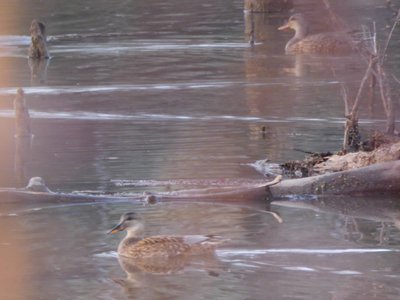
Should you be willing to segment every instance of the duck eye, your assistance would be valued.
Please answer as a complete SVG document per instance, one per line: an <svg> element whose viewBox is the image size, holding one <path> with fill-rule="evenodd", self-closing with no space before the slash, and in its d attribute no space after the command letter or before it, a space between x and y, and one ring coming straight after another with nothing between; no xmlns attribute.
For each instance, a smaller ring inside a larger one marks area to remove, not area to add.
<svg viewBox="0 0 400 300"><path fill-rule="evenodd" d="M128 221L135 220L135 215L133 214L127 214L125 217L125 221Z"/></svg>

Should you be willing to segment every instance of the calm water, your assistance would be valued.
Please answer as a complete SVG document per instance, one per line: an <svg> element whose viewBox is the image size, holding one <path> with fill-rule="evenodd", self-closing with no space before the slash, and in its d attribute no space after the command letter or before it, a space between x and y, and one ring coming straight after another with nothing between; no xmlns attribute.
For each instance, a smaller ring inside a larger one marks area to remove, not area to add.
<svg viewBox="0 0 400 300"><path fill-rule="evenodd" d="M288 15L255 16L257 44L252 49L247 42L249 19L242 14L243 1L170 1L87 1L83 4L75 1L19 1L2 3L0 37L0 152L0 186L23 186L31 176L42 176L50 188L56 191L95 190L101 192L179 191L212 185L247 184L265 179L250 165L258 160L268 158L274 162L303 158L304 154L296 149L308 151L326 151L340 149L344 112L339 83L344 82L352 96L367 65L356 57L297 57L283 55L283 47L292 34L276 31ZM393 199L378 199L379 209L365 201L359 205L364 209L342 214L340 207L333 208L271 206L285 221L281 224L263 210L265 202L231 205L196 203L174 203L145 206L136 203L113 203L72 205L0 205L0 254L5 265L0 271L1 299L337 299L399 299L399 209ZM121 236L107 236L106 231L128 210L140 211L146 218L148 234L189 234L212 233L225 236L231 240L210 260L191 260L170 275L152 274L143 270L125 273L119 264L115 250ZM32 18L38 18L47 24L51 61L38 67L41 71L33 79L26 55L29 42L27 32ZM382 5L383 1L354 1L338 9L350 24L370 24L374 18L382 40L390 14ZM31 147L17 147L14 135L12 100L18 87L24 88L31 113L34 136ZM385 121L379 100L371 105L366 100L361 116L363 130L384 129ZM315 20L314 29L325 29L319 1L306 0L297 5L297 10L308 12ZM389 52L389 69L399 76L398 35L396 31Z"/></svg>

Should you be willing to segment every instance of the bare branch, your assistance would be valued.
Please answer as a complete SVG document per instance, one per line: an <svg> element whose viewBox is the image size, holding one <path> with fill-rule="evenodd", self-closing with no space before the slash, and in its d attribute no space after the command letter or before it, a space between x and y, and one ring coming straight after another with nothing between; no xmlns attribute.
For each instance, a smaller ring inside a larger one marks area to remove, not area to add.
<svg viewBox="0 0 400 300"><path fill-rule="evenodd" d="M349 115L350 111L349 113L349 104L347 91L345 86L344 83L341 83L341 91L344 102L345 108L345 115Z"/></svg>
<svg viewBox="0 0 400 300"><path fill-rule="evenodd" d="M398 83L400 84L400 80L393 74L392 73L392 78Z"/></svg>
<svg viewBox="0 0 400 300"><path fill-rule="evenodd" d="M361 82L358 90L357 95L355 99L351 113L351 115L355 115L357 113L359 104L361 99L361 95L365 85L371 73L374 63L374 59L372 58L371 58L367 69Z"/></svg>
<svg viewBox="0 0 400 300"><path fill-rule="evenodd" d="M335 13L332 8L330 4L329 0L323 0L323 2L328 12L333 26L336 30L339 29L340 31L344 31L348 30L349 27L346 22Z"/></svg>
<svg viewBox="0 0 400 300"><path fill-rule="evenodd" d="M381 96L382 104L384 108L386 116L390 115L389 114L389 109L387 103L385 88L383 75L383 71L382 67L378 64L377 69L377 74L376 78L378 79L380 95Z"/></svg>

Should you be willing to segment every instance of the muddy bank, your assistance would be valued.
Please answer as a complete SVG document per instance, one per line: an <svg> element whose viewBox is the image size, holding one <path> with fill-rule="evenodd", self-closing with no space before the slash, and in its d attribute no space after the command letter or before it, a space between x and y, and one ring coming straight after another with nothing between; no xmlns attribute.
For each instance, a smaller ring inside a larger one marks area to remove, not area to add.
<svg viewBox="0 0 400 300"><path fill-rule="evenodd" d="M365 151L361 151L353 153L349 153L345 155L340 155L336 154L331 156L326 160L314 166L314 172L318 173L333 172L344 171L367 166L378 163L399 160L400 158L400 142L395 143L379 147L374 150L369 152Z"/></svg>
<svg viewBox="0 0 400 300"><path fill-rule="evenodd" d="M280 166L287 175L298 177L305 177L324 174L327 173L345 171L368 166L374 164L392 161L400 160L400 138L396 136L389 136L381 134L375 134L374 137L364 142L360 150L356 152L347 153L344 151L340 151L336 153L329 152L323 153L311 153L303 160L296 160L288 161L280 165Z"/></svg>

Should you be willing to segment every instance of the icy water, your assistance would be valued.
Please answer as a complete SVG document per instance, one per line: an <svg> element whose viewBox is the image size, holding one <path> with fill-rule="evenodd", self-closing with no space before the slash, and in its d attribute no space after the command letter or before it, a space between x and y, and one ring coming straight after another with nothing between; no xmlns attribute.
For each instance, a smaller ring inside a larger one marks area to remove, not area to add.
<svg viewBox="0 0 400 300"><path fill-rule="evenodd" d="M61 192L82 191L140 193L145 190L169 193L211 186L259 183L267 179L251 166L255 161L267 158L274 162L304 158L304 151L332 151L341 147L344 112L339 83L345 82L350 94L354 94L367 65L356 56L336 57L299 57L283 55L284 45L291 35L276 30L289 15L255 15L256 44L252 49L247 42L250 20L242 11L243 1L172 1L86 1L82 3L74 1L22 1L2 3L0 37L0 152L0 186L24 186L31 176L42 176L52 190ZM147 206L135 202L64 204L0 204L0 252L2 264L0 272L0 299L399 299L399 208L395 198L375 198L372 202L362 198L358 210L313 206L287 203L267 205L262 199L256 203L218 204L192 202L159 204ZM211 258L199 258L173 266L163 274L138 268L125 272L118 262L116 249L121 236L110 236L105 233L118 221L120 213L138 210L146 220L147 234L218 234L230 240ZM351 24L371 24L374 16L379 34L383 32L391 16L381 1L351 1L338 9ZM31 114L34 137L30 146L17 144L14 134L12 100L18 87L23 87ZM33 66L26 57L29 40L27 33L33 17L46 22L51 60L41 65ZM385 122L380 103L369 104L366 100L361 117L363 130L384 128ZM318 18L323 10L320 1L298 1L296 9L314 16L316 29L324 29L324 18ZM399 77L398 37L396 31L389 50L390 68ZM271 209L283 218L282 224L264 210Z"/></svg>

